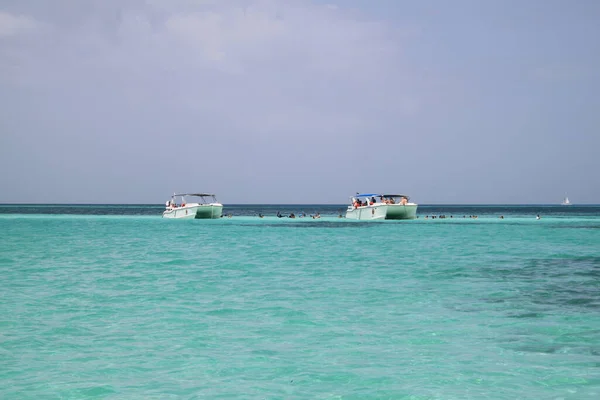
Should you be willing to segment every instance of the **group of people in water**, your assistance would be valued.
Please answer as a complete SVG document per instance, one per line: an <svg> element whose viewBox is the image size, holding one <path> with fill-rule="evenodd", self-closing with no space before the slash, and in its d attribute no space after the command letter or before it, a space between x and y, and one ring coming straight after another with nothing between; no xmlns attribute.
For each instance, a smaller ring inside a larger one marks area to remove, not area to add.
<svg viewBox="0 0 600 400"><path fill-rule="evenodd" d="M453 218L453 216L451 214L448 218L446 215L441 215L437 216L435 215L429 216L427 215L423 218L427 219L431 218L432 219L438 219ZM469 218L473 219L477 219L479 217L476 215L470 215ZM467 218L467 216L463 214L463 218ZM502 215L500 218L504 218Z"/></svg>
<svg viewBox="0 0 600 400"><path fill-rule="evenodd" d="M429 216L427 215L423 218L426 219L444 219L448 217L445 215L441 215L437 216L435 215ZM473 219L478 219L478 216L476 215L469 215L468 218ZM542 218L541 217L538 213L536 216L537 221L538 220ZM501 215L497 218L502 219L504 219L504 217L505 216ZM466 214L465 216L464 214L462 218L467 218ZM453 218L453 216L451 215L447 218ZM417 219L419 218L417 215Z"/></svg>
<svg viewBox="0 0 600 400"><path fill-rule="evenodd" d="M304 218L306 217L314 219L320 219L321 217L320 213L311 214L307 216L307 214L303 212L297 215L295 213L291 213L287 216L282 214L279 210L276 214L277 218L289 218L293 219L298 218ZM425 215L423 219L444 219L448 218L453 219L453 215L446 216L445 213L441 215ZM463 215L462 218L478 219L478 215L468 215L470 216ZM226 215L222 215L222 217L232 218L233 215L230 213ZM266 216L260 212L258 215L259 218L263 218ZM541 219L541 216L539 214L535 216L537 220ZM343 214L339 214L337 218L344 218ZM497 218L504 219L504 215L501 215ZM419 216L416 217L418 220Z"/></svg>
<svg viewBox="0 0 600 400"><path fill-rule="evenodd" d="M309 215L309 217L313 219L318 219L322 217L318 211L317 213ZM307 217L306 213L303 212L298 215L298 218L303 218ZM290 213L287 217L288 218L292 218L292 219L296 218L296 217L295 213ZM280 218L284 218L287 216L285 216L278 211L277 213L277 217ZM262 218L265 216L259 213L259 217Z"/></svg>

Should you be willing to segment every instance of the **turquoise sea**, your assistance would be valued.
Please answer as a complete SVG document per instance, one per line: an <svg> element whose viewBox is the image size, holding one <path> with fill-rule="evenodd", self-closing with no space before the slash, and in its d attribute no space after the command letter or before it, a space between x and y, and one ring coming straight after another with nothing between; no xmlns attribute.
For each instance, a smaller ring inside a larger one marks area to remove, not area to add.
<svg viewBox="0 0 600 400"><path fill-rule="evenodd" d="M420 206L417 221L357 222L338 217L345 205L225 205L224 213L232 218L178 221L161 219L161 205L0 205L0 399L600 399L600 206ZM276 213L307 213L307 218L275 218ZM321 219L309 218L318 211Z"/></svg>

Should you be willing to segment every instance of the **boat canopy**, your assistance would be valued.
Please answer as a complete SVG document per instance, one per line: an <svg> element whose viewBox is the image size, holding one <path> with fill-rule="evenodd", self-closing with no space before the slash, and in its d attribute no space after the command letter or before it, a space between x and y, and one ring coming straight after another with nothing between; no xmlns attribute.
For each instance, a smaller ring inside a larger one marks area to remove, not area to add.
<svg viewBox="0 0 600 400"><path fill-rule="evenodd" d="M354 197L377 197L382 195L375 193L373 193L359 194L357 193Z"/></svg>
<svg viewBox="0 0 600 400"><path fill-rule="evenodd" d="M404 197L409 198L409 196L408 195L398 194L385 194L381 196L384 197Z"/></svg>
<svg viewBox="0 0 600 400"><path fill-rule="evenodd" d="M201 193L183 193L181 194L174 194L173 197L180 196L195 196L202 197L215 196L215 194Z"/></svg>

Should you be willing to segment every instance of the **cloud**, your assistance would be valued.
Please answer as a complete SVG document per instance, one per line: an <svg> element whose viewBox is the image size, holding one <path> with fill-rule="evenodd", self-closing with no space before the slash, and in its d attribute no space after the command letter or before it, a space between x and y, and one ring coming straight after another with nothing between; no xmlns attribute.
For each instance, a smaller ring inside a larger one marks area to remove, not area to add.
<svg viewBox="0 0 600 400"><path fill-rule="evenodd" d="M38 26L35 20L27 16L19 15L14 15L10 13L6 12L0 11L0 38L4 37L17 36L17 35L30 33L35 31Z"/></svg>
<svg viewBox="0 0 600 400"><path fill-rule="evenodd" d="M27 149L28 161L40 170L57 171L56 163L87 166L76 171L59 172L80 180L82 174L101 175L98 171L120 171L111 186L138 174L159 177L172 186L159 165L190 169L200 150L206 162L228 163L221 173L211 178L223 186L242 173L252 186L252 176L272 182L283 173L292 176L298 171L325 170L332 164L331 151L337 152L335 164L349 166L358 155L363 156L366 138L379 132L381 142L399 140L389 122L420 113L423 93L402 53L406 37L384 22L370 20L356 11L299 1L230 1L226 2L166 1L91 1L82 3L60 0L54 3L57 10L42 11L30 8L30 18L46 25L44 33L0 47L0 87L5 89L0 102L10 105L11 126L18 126L4 151L20 152L26 145L18 131L29 129L34 147ZM13 11L26 15L17 1ZM17 115L31 115L29 119L17 120ZM410 146L411 137L401 145ZM218 191L219 185L208 185Z"/></svg>
<svg viewBox="0 0 600 400"><path fill-rule="evenodd" d="M368 21L350 13L324 5L314 5L302 2L261 2L237 1L222 3L181 1L173 3L154 1L149 3L129 2L120 7L115 2L110 10L106 7L85 10L65 28L56 23L52 39L46 37L45 42L52 41L52 49L33 44L21 59L22 73L32 80L41 77L47 82L49 71L62 86L65 82L58 70L70 79L86 72L104 70L104 76L115 73L132 75L131 82L156 81L158 75L177 76L178 83L170 81L188 94L197 89L196 95L183 95L197 105L200 93L222 81L232 78L244 80L237 88L235 98L244 98L249 90L260 90L260 99L268 102L303 101L314 95L313 102L323 98L326 103L332 100L327 92L339 88L347 92L360 93L360 97L380 96L393 91L402 99L397 103L408 103L412 95L402 79L401 41L390 28L381 23ZM224 90L232 95L230 87ZM23 22L32 20L22 17Z"/></svg>
<svg viewBox="0 0 600 400"><path fill-rule="evenodd" d="M177 13L168 17L165 23L167 33L187 44L199 47L203 52L204 57L210 61L220 61L226 58L234 58L245 50L267 44L284 34L285 26L283 22L264 11L244 8L225 9L220 12L212 11L199 12L191 14Z"/></svg>

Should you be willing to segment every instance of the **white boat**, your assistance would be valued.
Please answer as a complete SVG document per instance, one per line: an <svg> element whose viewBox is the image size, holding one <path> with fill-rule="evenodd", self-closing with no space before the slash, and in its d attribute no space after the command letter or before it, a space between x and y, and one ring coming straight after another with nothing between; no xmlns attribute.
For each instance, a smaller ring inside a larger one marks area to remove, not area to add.
<svg viewBox="0 0 600 400"><path fill-rule="evenodd" d="M418 205L414 203L409 202L409 197L405 195L396 195L368 193L362 194L357 193L356 195L351 197L351 202L346 212L346 218L358 220L383 220L388 219L392 220L415 219Z"/></svg>
<svg viewBox="0 0 600 400"><path fill-rule="evenodd" d="M571 205L571 203L568 197L566 195L562 203L561 204L565 206L567 206Z"/></svg>
<svg viewBox="0 0 600 400"><path fill-rule="evenodd" d="M386 218L387 208L387 204L378 201L379 194L368 193L362 194L357 193L355 196L351 196L351 200L346 212L346 219L363 220L383 220Z"/></svg>
<svg viewBox="0 0 600 400"><path fill-rule="evenodd" d="M381 201L385 204L387 204L387 208L386 219L390 220L394 220L415 219L418 206L417 204L409 201L409 196L398 194L385 194L381 196Z"/></svg>
<svg viewBox="0 0 600 400"><path fill-rule="evenodd" d="M190 219L216 219L222 217L222 213L223 205L216 200L216 196L213 194L201 193L185 193L181 194L173 194L170 200L166 202L166 208L163 214L163 218ZM188 197L198 198L196 202L187 202Z"/></svg>

